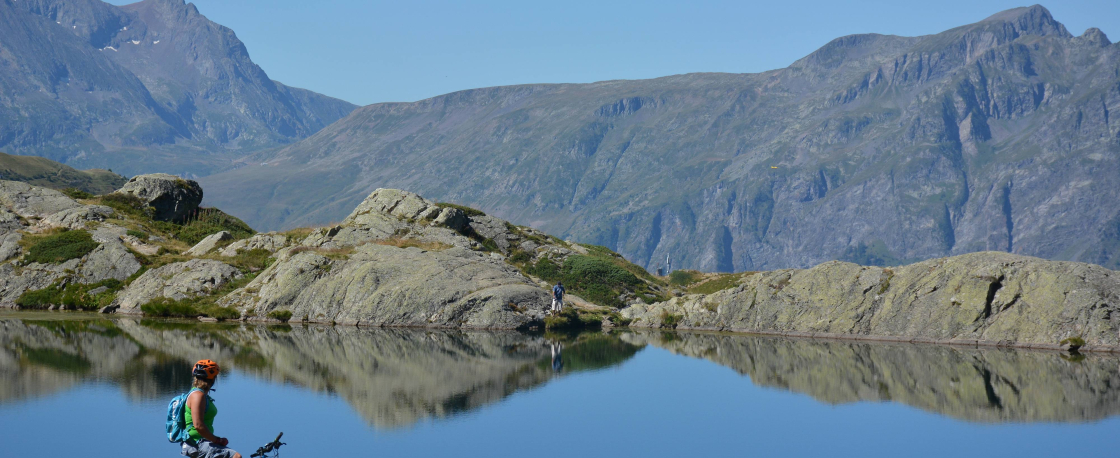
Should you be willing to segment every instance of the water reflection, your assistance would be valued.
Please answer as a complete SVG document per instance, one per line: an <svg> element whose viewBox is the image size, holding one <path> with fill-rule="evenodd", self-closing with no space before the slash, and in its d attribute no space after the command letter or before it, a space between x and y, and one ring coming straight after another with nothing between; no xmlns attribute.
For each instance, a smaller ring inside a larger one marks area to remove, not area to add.
<svg viewBox="0 0 1120 458"><path fill-rule="evenodd" d="M1053 352L1036 352L991 348L969 348L900 344L802 340L740 335L640 332L626 335L624 339L637 345L651 344L679 354L705 359L728 367L750 377L753 383L807 394L820 401L835 404L863 401L892 401L960 419L985 422L1087 421L1100 419L1120 413L1120 357L1113 354L1066 355Z"/></svg>
<svg viewBox="0 0 1120 458"><path fill-rule="evenodd" d="M734 335L644 332L530 335L514 332L479 332L322 327L254 326L105 318L97 315L23 314L0 315L0 403L48 395L91 381L113 383L134 400L164 400L184 389L192 362L205 358L218 360L227 368L270 381L338 395L371 424L382 429L406 426L428 418L443 418L500 401L514 392L530 389L567 374L622 364L648 344L722 365L749 376L752 383L804 393L822 402L893 401L968 421L1088 421L1120 413L1120 356L1091 354L1077 359L1055 353L874 343L826 342Z"/></svg>
<svg viewBox="0 0 1120 458"><path fill-rule="evenodd" d="M93 379L118 384L131 398L162 399L184 390L192 362L205 358L218 360L226 367L277 382L288 383L341 396L372 425L389 428L408 425L429 417L441 418L488 405L518 391L534 387L567 373L596 369L617 364L635 355L641 347L604 334L534 336L515 332L475 332L324 327L252 326L103 318L87 316L65 319L56 314L0 319L0 402L50 394ZM564 345L564 363L561 371L552 363L551 346Z"/></svg>

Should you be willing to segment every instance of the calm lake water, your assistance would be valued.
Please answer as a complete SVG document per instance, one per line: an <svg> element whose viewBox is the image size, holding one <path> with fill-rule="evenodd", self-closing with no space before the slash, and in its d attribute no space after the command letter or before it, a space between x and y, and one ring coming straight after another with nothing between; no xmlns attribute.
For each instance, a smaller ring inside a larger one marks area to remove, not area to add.
<svg viewBox="0 0 1120 458"><path fill-rule="evenodd" d="M370 456L476 457L669 456L1030 456L1112 457L1120 455L1120 356L1090 354L1079 358L1048 352L798 340L717 334L642 332L530 335L512 332L475 332L213 324L111 318L80 314L0 313L0 427L4 440L0 456L178 457L178 448L164 439L163 427L167 400L188 388L192 362L207 357L224 365L214 396L220 411L214 428L245 456L284 430L283 457ZM562 369L554 370L552 347L561 348Z"/></svg>

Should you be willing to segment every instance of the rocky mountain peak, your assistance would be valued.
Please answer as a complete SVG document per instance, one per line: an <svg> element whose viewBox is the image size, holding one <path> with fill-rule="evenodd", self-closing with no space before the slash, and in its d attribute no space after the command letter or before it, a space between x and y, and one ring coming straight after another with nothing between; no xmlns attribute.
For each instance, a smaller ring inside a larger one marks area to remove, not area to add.
<svg viewBox="0 0 1120 458"><path fill-rule="evenodd" d="M1017 35L1036 35L1040 36L1055 35L1067 38L1072 37L1063 24L1055 20L1046 8L1037 4L1032 6L1016 8L1004 11L991 16L980 22L979 24L1001 23L1009 23L1012 27L1011 32Z"/></svg>
<svg viewBox="0 0 1120 458"><path fill-rule="evenodd" d="M1098 28L1094 27L1088 29L1078 38L1092 45L1099 47L1104 47L1112 44L1106 35Z"/></svg>

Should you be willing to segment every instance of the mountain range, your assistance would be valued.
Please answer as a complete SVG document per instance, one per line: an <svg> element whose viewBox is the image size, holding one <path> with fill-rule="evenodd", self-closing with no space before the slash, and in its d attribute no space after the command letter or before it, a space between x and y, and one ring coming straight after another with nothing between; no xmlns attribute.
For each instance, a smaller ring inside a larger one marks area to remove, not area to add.
<svg viewBox="0 0 1120 458"><path fill-rule="evenodd" d="M206 174L227 167L232 159L259 149L281 146L303 138L350 113L355 105L274 81L250 59L247 49L232 30L210 21L184 0L147 0L119 7L96 0L0 0L0 150L14 154L43 156L78 168L112 168L127 175L155 171L192 175Z"/></svg>
<svg viewBox="0 0 1120 458"><path fill-rule="evenodd" d="M869 34L840 37L786 68L754 74L695 73L647 80L608 81L590 84L541 84L466 90L412 103L381 103L363 107L303 140L239 159L237 169L202 178L209 201L263 229L286 228L338 221L376 187L398 187L440 200L472 205L501 217L582 242L604 245L651 269L669 259L674 266L713 271L738 271L809 266L837 258L872 264L892 264L983 250L998 250L1053 259L1086 261L1116 268L1120 263L1120 72L1120 48L1096 28L1075 36L1038 5L1001 12L984 20L933 35L909 37Z"/></svg>
<svg viewBox="0 0 1120 458"><path fill-rule="evenodd" d="M0 0L0 152L42 156L78 168L111 169L126 175L157 171L202 178L208 203L230 211L263 230L337 222L376 187L404 188L439 200L475 206L500 217L581 242L607 246L651 270L670 260L675 268L734 271L810 266L832 258L886 265L986 249L1120 267L1120 125L1120 48L1095 28L1075 37L1041 5L1004 11L979 22L932 35L911 37L865 34L839 38L785 68L754 74L696 73L654 79L510 86L467 90L410 103L381 103L363 107L270 80L232 30L211 22L184 0L150 0L119 7L96 0Z"/></svg>

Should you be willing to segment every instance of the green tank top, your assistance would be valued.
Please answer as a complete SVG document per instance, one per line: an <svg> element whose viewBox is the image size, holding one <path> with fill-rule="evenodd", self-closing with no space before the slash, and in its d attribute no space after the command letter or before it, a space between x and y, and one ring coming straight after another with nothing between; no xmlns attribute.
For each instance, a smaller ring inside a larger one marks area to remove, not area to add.
<svg viewBox="0 0 1120 458"><path fill-rule="evenodd" d="M213 422L218 410L209 395L204 392L204 396L206 404L203 423L212 434L214 434ZM184 419L189 436L193 442L197 442L204 439L197 430L194 425L191 409L188 404L184 410ZM203 391L196 388L191 390L191 392L198 391Z"/></svg>

